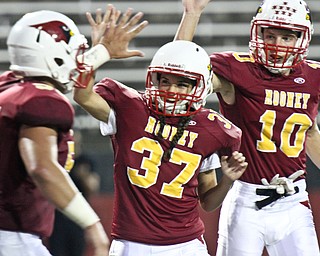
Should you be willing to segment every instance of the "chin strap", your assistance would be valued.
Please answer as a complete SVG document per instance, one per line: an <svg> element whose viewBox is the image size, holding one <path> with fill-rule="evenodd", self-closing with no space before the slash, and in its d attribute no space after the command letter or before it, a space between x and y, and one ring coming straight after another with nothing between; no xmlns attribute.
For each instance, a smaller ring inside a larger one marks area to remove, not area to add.
<svg viewBox="0 0 320 256"><path fill-rule="evenodd" d="M84 63L77 62L77 67L73 72L70 77L70 78L74 83L74 87L81 88L85 88L87 87L90 80L94 75L94 71L92 66Z"/></svg>

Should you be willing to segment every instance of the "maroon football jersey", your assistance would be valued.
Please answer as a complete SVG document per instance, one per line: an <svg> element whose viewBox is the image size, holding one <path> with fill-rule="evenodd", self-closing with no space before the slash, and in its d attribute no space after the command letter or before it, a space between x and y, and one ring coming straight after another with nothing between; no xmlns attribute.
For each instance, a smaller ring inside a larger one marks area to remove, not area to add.
<svg viewBox="0 0 320 256"><path fill-rule="evenodd" d="M184 242L198 237L204 233L204 226L199 217L198 206L198 196L196 191L198 184L197 178L202 161L218 150L222 154L230 155L232 151L239 149L241 130L239 129L213 110L203 109L193 117L176 146L173 150L169 161L160 160L177 130L179 117L166 118L166 125L163 131L163 140L157 138L156 134L159 128L159 118L150 111L142 94L115 81L105 79L96 86L96 90L110 105L115 110L117 133L111 137L114 149L114 168L115 202L113 215L112 236L116 238L150 244L165 245Z"/></svg>
<svg viewBox="0 0 320 256"><path fill-rule="evenodd" d="M0 93L0 229L12 231L26 232L36 234L40 236L48 236L52 233L54 214L54 207L45 199L27 174L22 160L19 153L18 146L19 130L22 125L35 126L44 126L56 128L58 133L59 163L63 166L71 164L66 162L67 157L71 161L69 149L72 143L71 126L72 126L74 113L71 105L65 97L61 93L49 86L35 82L19 81L10 73L5 73L0 78L0 88L7 88Z"/></svg>
<svg viewBox="0 0 320 256"><path fill-rule="evenodd" d="M214 72L232 82L235 87L236 101L234 105L227 105L223 100L220 94L218 94L222 114L243 130L242 136L241 151L245 156L248 163L248 168L241 178L245 182L261 184L261 178L266 178L270 181L273 176L277 174L287 177L298 170L306 170L306 154L305 143L307 131L313 124L318 113L318 107L320 88L320 65L316 62L306 61L300 65L287 77L272 74L264 67L254 62L250 55L243 53L228 52L210 55Z"/></svg>

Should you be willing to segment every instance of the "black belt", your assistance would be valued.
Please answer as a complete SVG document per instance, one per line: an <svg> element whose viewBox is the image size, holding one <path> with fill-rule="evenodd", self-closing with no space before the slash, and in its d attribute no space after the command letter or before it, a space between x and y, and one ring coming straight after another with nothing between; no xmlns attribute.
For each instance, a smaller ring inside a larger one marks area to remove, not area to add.
<svg viewBox="0 0 320 256"><path fill-rule="evenodd" d="M262 200L258 201L255 202L256 206L259 210L277 200L282 197L290 196L290 194L284 193L286 194L281 194L277 193L276 189L271 189L257 188L256 190L256 194L259 195L264 196L268 196L268 197ZM295 186L297 187L294 187L295 191L295 193L298 193L299 191L299 187Z"/></svg>

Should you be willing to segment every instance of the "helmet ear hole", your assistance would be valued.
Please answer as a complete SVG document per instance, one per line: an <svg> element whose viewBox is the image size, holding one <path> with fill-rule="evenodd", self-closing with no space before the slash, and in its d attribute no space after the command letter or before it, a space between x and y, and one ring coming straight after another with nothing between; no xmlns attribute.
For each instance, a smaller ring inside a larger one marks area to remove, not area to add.
<svg viewBox="0 0 320 256"><path fill-rule="evenodd" d="M54 58L54 60L58 66L62 66L64 63L63 59L59 58Z"/></svg>
<svg viewBox="0 0 320 256"><path fill-rule="evenodd" d="M40 37L41 31L39 29L38 34L36 40L37 43L41 42L40 41Z"/></svg>

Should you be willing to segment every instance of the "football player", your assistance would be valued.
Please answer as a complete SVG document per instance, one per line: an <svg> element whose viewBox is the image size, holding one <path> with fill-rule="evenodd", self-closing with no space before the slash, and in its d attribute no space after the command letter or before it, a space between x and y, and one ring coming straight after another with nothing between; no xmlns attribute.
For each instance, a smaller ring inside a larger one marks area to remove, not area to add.
<svg viewBox="0 0 320 256"><path fill-rule="evenodd" d="M38 256L51 255L40 239L50 236L53 228L54 214L55 207L85 230L87 237L92 244L95 256L104 256L108 254L109 240L97 215L75 186L68 174L73 165L74 147L71 128L73 123L74 113L73 107L62 93L70 91L73 85L72 77L77 66L76 57L80 49L86 45L87 41L79 31L73 21L64 15L53 11L36 11L25 15L15 23L11 30L7 40L10 62L10 71L6 72L0 76L0 214L0 255L21 256L21 255Z"/></svg>
<svg viewBox="0 0 320 256"><path fill-rule="evenodd" d="M248 169L234 185L223 204L220 216L219 233L217 255L248 256L261 255L265 246L270 256L302 256L319 255L319 247L312 214L306 189L306 153L319 168L320 136L316 120L320 91L320 63L306 59L313 29L310 11L306 3L301 0L266 0L261 3L251 23L249 53L230 52L214 53L210 56L214 72L213 81L214 91L218 93L221 111L226 117L243 130L243 135L240 150L245 156L248 162ZM183 0L184 14L175 39L192 40L200 16L209 0Z"/></svg>
<svg viewBox="0 0 320 256"><path fill-rule="evenodd" d="M148 69L145 92L139 92L111 78L104 78L93 87L93 79L87 84L78 83L74 93L74 100L100 121L102 134L111 136L114 152L114 173L115 195L113 223L111 232L113 240L110 250L110 255L119 256L130 256L141 255L145 256L160 255L174 256L183 255L202 256L209 255L203 238L204 226L198 211L199 200L205 210L213 210L221 204L232 183L242 175L247 165L242 154L237 151L240 145L241 131L235 126L215 111L203 108L207 97L211 91L211 68L209 55L199 46L186 40L167 43L156 52ZM128 50L128 43L147 25L145 21L138 23L142 16L141 12L131 17L132 9L120 16L114 8L111 13L110 23L105 34L97 31L106 29L100 18L89 18L90 23L102 37L93 39L98 44L79 58L85 66L91 66L94 70L110 59L143 55L140 51ZM217 184L214 168L217 167L215 151L222 155L222 169L224 174L222 180Z"/></svg>

